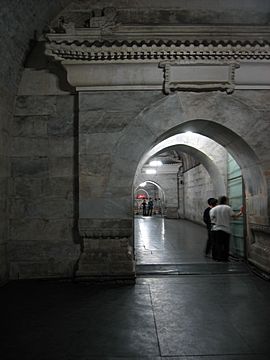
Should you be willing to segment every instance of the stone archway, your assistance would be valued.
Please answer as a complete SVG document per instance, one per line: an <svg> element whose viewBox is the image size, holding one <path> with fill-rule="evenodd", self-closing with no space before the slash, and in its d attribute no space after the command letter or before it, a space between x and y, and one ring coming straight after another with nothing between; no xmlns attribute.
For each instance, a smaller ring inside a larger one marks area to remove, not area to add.
<svg viewBox="0 0 270 360"><path fill-rule="evenodd" d="M130 125L124 131L121 138L114 150L114 158L118 160L111 174L119 173L119 166L122 170L127 161L126 150L129 144L138 137L140 142L134 155L129 154L129 162L126 185L131 185L136 166L143 154L164 139L177 133L189 130L208 137L214 140L225 148L235 159L241 168L246 188L247 213L248 225L248 255L250 260L266 268L268 263L267 249L261 256L263 250L260 244L260 239L268 237L268 200L267 185L263 170L264 165L247 141L251 139L248 129L248 125L252 124L255 114L253 109L247 109L247 104L243 104L237 97L231 97L218 93L203 94L189 93L177 93L158 101L142 111ZM238 121L233 122L236 113ZM213 120L201 120L209 118ZM113 183L109 180L109 186ZM233 109L233 114L229 111ZM225 107L226 111L222 112Z"/></svg>

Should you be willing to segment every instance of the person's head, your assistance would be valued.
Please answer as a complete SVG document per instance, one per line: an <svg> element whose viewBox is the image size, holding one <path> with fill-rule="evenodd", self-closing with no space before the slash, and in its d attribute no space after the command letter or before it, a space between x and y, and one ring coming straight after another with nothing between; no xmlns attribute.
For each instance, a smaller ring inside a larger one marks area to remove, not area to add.
<svg viewBox="0 0 270 360"><path fill-rule="evenodd" d="M227 204L228 200L229 199L225 196L221 196L220 198L219 196L219 201L217 202L221 205Z"/></svg>
<svg viewBox="0 0 270 360"><path fill-rule="evenodd" d="M217 205L217 199L213 198L209 198L207 201L208 205L211 207L213 207Z"/></svg>

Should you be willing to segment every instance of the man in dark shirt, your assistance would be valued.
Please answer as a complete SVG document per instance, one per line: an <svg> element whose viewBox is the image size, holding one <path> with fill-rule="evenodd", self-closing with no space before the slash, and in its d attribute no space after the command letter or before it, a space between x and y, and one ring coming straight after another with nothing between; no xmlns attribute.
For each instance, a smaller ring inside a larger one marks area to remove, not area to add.
<svg viewBox="0 0 270 360"><path fill-rule="evenodd" d="M203 219L206 225L208 233L208 237L206 246L205 251L205 255L208 256L212 249L212 237L211 230L212 226L210 217L209 213L212 208L217 205L217 199L213 198L209 198L207 202L209 206L204 210Z"/></svg>

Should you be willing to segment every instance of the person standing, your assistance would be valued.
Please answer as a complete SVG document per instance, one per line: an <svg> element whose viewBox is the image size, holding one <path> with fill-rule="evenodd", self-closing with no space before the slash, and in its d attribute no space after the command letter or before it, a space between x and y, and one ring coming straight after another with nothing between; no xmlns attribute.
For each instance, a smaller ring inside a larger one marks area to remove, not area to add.
<svg viewBox="0 0 270 360"><path fill-rule="evenodd" d="M208 237L205 250L205 256L208 256L212 250L212 226L210 216L210 211L213 207L217 205L218 200L214 198L210 198L207 200L208 206L204 211L203 216L203 221L205 222L207 229L208 233Z"/></svg>
<svg viewBox="0 0 270 360"><path fill-rule="evenodd" d="M221 261L228 261L230 244L230 236L231 232L230 223L232 218L237 218L241 216L243 212L243 208L242 206L239 213L234 213L230 206L228 204L228 198L225 196L221 196L219 199L218 205L210 210L210 217L212 224L213 242L213 246L212 255L214 260Z"/></svg>
<svg viewBox="0 0 270 360"><path fill-rule="evenodd" d="M150 196L148 203L148 211L147 215L150 216L152 216L153 206L153 201L151 197Z"/></svg>
<svg viewBox="0 0 270 360"><path fill-rule="evenodd" d="M143 210L143 216L146 216L146 210L147 204L145 199L144 199L141 206L142 206Z"/></svg>

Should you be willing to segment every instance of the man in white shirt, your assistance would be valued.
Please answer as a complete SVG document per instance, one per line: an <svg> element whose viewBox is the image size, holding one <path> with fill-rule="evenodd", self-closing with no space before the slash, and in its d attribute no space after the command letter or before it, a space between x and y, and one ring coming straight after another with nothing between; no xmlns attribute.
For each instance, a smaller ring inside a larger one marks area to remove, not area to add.
<svg viewBox="0 0 270 360"><path fill-rule="evenodd" d="M230 206L228 204L227 206L228 200L227 196L223 196L219 198L219 204L210 210L210 216L212 225L213 237L213 246L212 255L214 260L221 261L228 261L229 253L230 241L231 227L230 223L232 218L239 218L242 214L242 207L239 213L234 213Z"/></svg>

